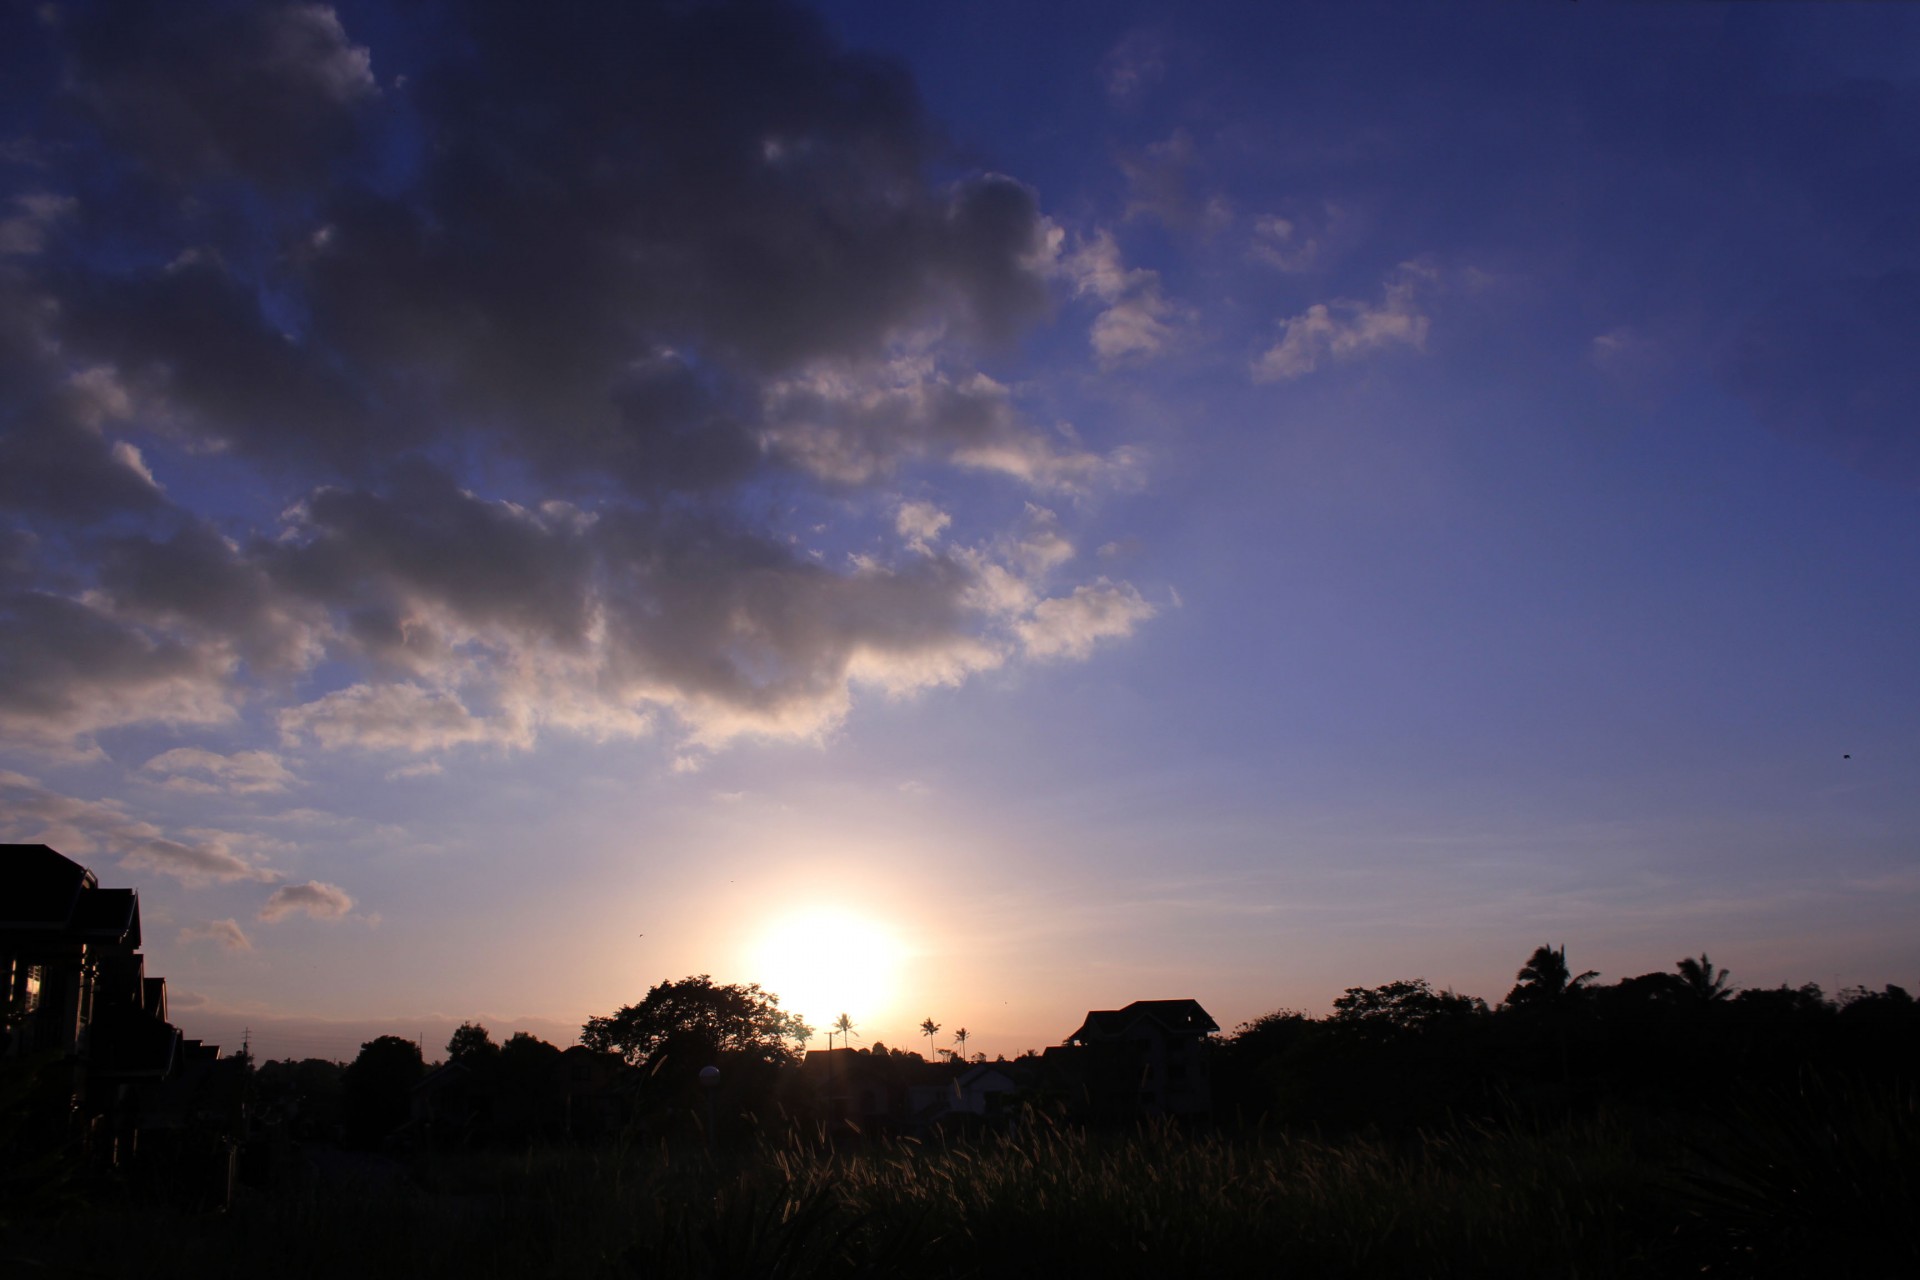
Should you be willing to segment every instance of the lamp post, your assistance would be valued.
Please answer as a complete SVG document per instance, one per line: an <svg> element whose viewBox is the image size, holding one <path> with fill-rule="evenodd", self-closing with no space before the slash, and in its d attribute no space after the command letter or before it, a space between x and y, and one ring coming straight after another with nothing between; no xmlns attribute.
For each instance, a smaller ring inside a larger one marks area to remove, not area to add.
<svg viewBox="0 0 1920 1280"><path fill-rule="evenodd" d="M705 1098L706 1126L706 1142L710 1158L715 1153L715 1121L714 1092L719 1082L720 1072L717 1066L709 1065L699 1071L699 1076Z"/></svg>

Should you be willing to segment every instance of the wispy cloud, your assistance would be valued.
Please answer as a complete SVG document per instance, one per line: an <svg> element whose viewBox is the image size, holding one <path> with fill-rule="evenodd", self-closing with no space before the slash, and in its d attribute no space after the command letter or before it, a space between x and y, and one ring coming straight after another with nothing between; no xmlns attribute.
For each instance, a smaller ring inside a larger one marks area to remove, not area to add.
<svg viewBox="0 0 1920 1280"><path fill-rule="evenodd" d="M252 950L252 943L235 919L228 918L185 926L179 932L177 940L184 945L199 942L213 942L229 950L240 951Z"/></svg>
<svg viewBox="0 0 1920 1280"><path fill-rule="evenodd" d="M354 900L340 887L318 881L309 881L305 883L284 885L275 890L258 914L260 920L271 923L280 921L293 914L304 914L318 920L336 920L346 917L354 908Z"/></svg>
<svg viewBox="0 0 1920 1280"><path fill-rule="evenodd" d="M1432 280L1432 271L1412 263L1402 265L1385 283L1381 303L1369 304L1348 300L1313 304L1304 312L1281 321L1281 339L1255 360L1251 371L1256 382L1286 381L1304 376L1330 362L1346 362L1392 346L1424 347L1431 323L1416 301L1419 285Z"/></svg>
<svg viewBox="0 0 1920 1280"><path fill-rule="evenodd" d="M164 785L172 789L204 792L263 793L283 790L296 779L276 755L265 751L244 751L225 756L202 748L173 748L148 760L142 768L165 777Z"/></svg>
<svg viewBox="0 0 1920 1280"><path fill-rule="evenodd" d="M80 799L51 790L28 776L0 769L0 831L8 840L43 842L76 856L98 853L116 856L121 866L165 874L188 885L243 881L272 882L277 877L248 846L270 844L232 833L195 828L175 838L151 823L135 818L117 801Z"/></svg>

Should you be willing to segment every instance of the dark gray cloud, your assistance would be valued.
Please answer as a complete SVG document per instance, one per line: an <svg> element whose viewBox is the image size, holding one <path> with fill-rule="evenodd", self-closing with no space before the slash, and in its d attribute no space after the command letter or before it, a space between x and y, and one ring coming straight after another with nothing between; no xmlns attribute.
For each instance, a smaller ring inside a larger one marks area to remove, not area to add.
<svg viewBox="0 0 1920 1280"><path fill-rule="evenodd" d="M318 603L347 611L403 614L422 607L443 610L468 627L504 626L522 634L565 645L578 644L586 628L587 555L564 512L555 520L507 503L481 499L459 488L444 473L416 459L398 465L386 494L327 488L308 496L291 529L293 540L260 550L277 583Z"/></svg>
<svg viewBox="0 0 1920 1280"><path fill-rule="evenodd" d="M322 625L324 611L277 589L266 568L203 521L189 521L168 537L124 536L107 539L100 545L98 581L121 618L151 627L179 629L204 644L227 644L258 673L295 669L310 655L315 631Z"/></svg>
<svg viewBox="0 0 1920 1280"><path fill-rule="evenodd" d="M898 65L838 49L817 18L785 2L420 6L388 24L393 58L324 4L79 4L51 9L35 35L60 74L45 81L36 164L17 173L0 260L0 513L12 513L8 631L0 642L0 716L42 734L85 734L115 723L223 719L268 675L286 740L424 750L461 742L524 743L548 724L599 734L643 731L663 709L711 741L739 732L813 733L843 713L853 684L902 689L953 681L1020 651L1014 617L978 605L985 560L902 540L856 558L809 547L774 516L787 497L886 486L905 468L958 466L1049 489L1082 489L1132 462L1028 425L1009 389L974 372L974 353L1012 338L1047 311L1059 237L1024 184L993 173L961 173ZM345 664L346 685L300 686L324 656Z"/></svg>
<svg viewBox="0 0 1920 1280"><path fill-rule="evenodd" d="M64 52L69 93L81 110L128 153L169 179L233 177L278 184L311 183L315 169L341 157L355 140L355 111L376 94L368 50L349 41L332 6L314 3L251 3L244 0L208 0L186 5L160 0L115 0L111 3L44 6Z"/></svg>
<svg viewBox="0 0 1920 1280"><path fill-rule="evenodd" d="M300 198L257 202L243 185L200 181L186 222L164 187L89 215L146 252L107 272L92 257L41 254L39 283L56 302L62 352L149 379L180 427L258 455L325 462L345 476L396 445L487 428L554 479L617 480L637 494L737 481L754 468L753 397L739 381L814 359L868 355L904 329L932 323L984 340L1005 340L1045 307L1042 222L1031 192L1002 176L933 180L942 145L898 67L835 50L815 18L782 4L458 7L434 57L379 102L359 51L328 9L295 5L177 6L88 9L66 28L73 93L112 138L182 182L215 174L305 186ZM348 124L384 138L383 165L340 166ZM145 240L153 223L179 228L172 254Z"/></svg>
<svg viewBox="0 0 1920 1280"><path fill-rule="evenodd" d="M224 652L216 648L201 648L176 637L157 635L117 617L95 604L40 592L22 590L0 600L0 727L29 738L66 738L116 724L161 720L188 723L216 723L232 715L230 697L224 685L229 672Z"/></svg>

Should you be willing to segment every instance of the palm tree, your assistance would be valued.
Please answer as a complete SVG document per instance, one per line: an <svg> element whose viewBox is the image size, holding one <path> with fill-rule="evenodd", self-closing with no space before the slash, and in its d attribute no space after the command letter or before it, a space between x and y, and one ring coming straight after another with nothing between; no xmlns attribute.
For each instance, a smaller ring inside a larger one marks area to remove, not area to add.
<svg viewBox="0 0 1920 1280"><path fill-rule="evenodd" d="M855 1033L855 1024L852 1023L848 1014L844 1011L832 1025L832 1030L839 1033L842 1039L842 1047L850 1047L850 1041Z"/></svg>
<svg viewBox="0 0 1920 1280"><path fill-rule="evenodd" d="M970 1034L966 1028L963 1027L954 1032L957 1046L955 1061L964 1061L964 1046Z"/></svg>
<svg viewBox="0 0 1920 1280"><path fill-rule="evenodd" d="M919 1029L929 1041L930 1048L929 1053L933 1052L932 1043L932 1038L940 1029L940 1025L934 1022L930 1016L921 1023Z"/></svg>
<svg viewBox="0 0 1920 1280"><path fill-rule="evenodd" d="M1733 988L1728 981L1729 971L1722 967L1716 974L1708 956L1705 952L1696 960L1690 957L1683 958L1676 963L1683 987L1689 997L1701 1003L1714 1003L1726 1000L1731 996Z"/></svg>
<svg viewBox="0 0 1920 1280"><path fill-rule="evenodd" d="M1528 961L1517 973L1518 982L1505 1000L1509 1006L1557 1007L1574 993L1599 976L1598 972L1589 970L1573 977L1566 962L1564 946L1557 950L1548 945L1543 945L1534 951Z"/></svg>
<svg viewBox="0 0 1920 1280"><path fill-rule="evenodd" d="M1506 998L1506 1006L1538 1018L1552 1030L1563 1083L1570 1078L1570 1070L1566 1024L1573 1000L1587 984L1600 975L1591 969L1573 977L1566 961L1564 944L1558 951L1548 945L1541 945L1517 974L1518 982Z"/></svg>

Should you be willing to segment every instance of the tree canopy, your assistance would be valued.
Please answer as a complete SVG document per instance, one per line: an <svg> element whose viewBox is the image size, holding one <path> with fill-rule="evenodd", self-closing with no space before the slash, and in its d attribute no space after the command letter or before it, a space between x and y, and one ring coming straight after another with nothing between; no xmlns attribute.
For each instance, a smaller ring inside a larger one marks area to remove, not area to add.
<svg viewBox="0 0 1920 1280"><path fill-rule="evenodd" d="M1556 950L1551 945L1543 944L1534 951L1517 975L1517 984L1508 994L1505 1003L1512 1008L1558 1008L1599 976L1597 971L1588 970L1576 976L1572 974L1566 960L1564 946Z"/></svg>
<svg viewBox="0 0 1920 1280"><path fill-rule="evenodd" d="M392 1131L408 1118L409 1092L426 1071L419 1044L394 1035L383 1035L363 1044L357 1058L345 1069L342 1079L348 1129L361 1141L375 1141Z"/></svg>
<svg viewBox="0 0 1920 1280"><path fill-rule="evenodd" d="M762 990L758 984L715 984L708 974L659 983L637 1004L624 1007L608 1017L591 1017L582 1029L581 1043L590 1049L618 1054L634 1066L660 1059L711 1061L722 1056L783 1065L798 1060L797 1044L812 1032L797 1015L779 1009L777 996Z"/></svg>
<svg viewBox="0 0 1920 1280"><path fill-rule="evenodd" d="M486 1026L471 1022L463 1022L453 1034L447 1045L448 1061L470 1066L478 1066L496 1060L501 1048L493 1042Z"/></svg>
<svg viewBox="0 0 1920 1280"><path fill-rule="evenodd" d="M1484 1000L1458 994L1450 990L1436 992L1424 978L1398 981L1374 988L1348 988L1343 996L1334 1001L1335 1021L1349 1024L1374 1025L1383 1024L1402 1029L1422 1027L1437 1019L1487 1013Z"/></svg>

